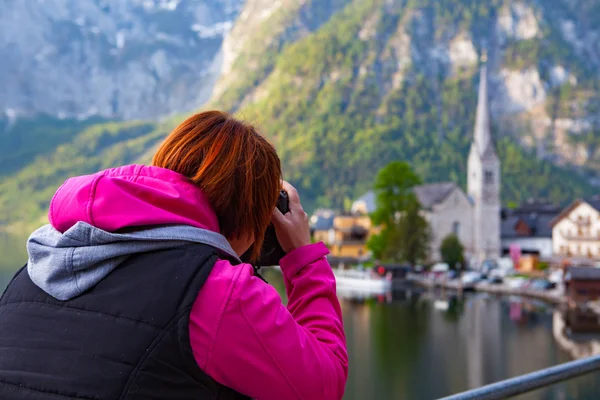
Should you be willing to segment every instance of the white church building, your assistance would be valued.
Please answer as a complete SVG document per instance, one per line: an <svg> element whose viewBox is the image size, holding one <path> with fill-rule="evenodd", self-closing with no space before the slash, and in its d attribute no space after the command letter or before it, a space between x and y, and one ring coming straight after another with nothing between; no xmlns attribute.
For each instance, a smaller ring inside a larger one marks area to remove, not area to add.
<svg viewBox="0 0 600 400"><path fill-rule="evenodd" d="M439 249L444 238L453 233L458 237L465 248L467 260L478 265L486 259L498 259L501 254L501 240L500 163L491 133L489 108L487 67L484 63L481 69L474 134L468 159L467 195L455 182L447 182L427 184L415 187L414 191L422 206L423 212L431 227L433 236L430 254L431 261L441 260ZM376 209L375 194L371 191L354 202L351 211L355 213L371 213Z"/></svg>

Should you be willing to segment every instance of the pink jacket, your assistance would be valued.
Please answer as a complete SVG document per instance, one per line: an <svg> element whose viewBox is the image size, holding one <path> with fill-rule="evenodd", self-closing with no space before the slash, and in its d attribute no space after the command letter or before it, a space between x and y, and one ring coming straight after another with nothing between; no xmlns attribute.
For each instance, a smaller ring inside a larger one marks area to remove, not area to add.
<svg viewBox="0 0 600 400"><path fill-rule="evenodd" d="M192 350L200 368L218 382L239 392L257 399L342 399L348 371L348 361L340 306L336 295L334 275L325 257L329 252L322 242L294 250L280 261L288 300L287 307L283 305L277 291L254 275L252 266L245 264L235 266L225 259L217 261L208 279L200 291L192 309L189 328ZM80 220L106 231L113 232L125 227L170 224L183 224L219 232L218 220L203 193L183 176L166 169L136 165L130 165L67 180L51 201L49 219L54 228L63 233Z"/></svg>

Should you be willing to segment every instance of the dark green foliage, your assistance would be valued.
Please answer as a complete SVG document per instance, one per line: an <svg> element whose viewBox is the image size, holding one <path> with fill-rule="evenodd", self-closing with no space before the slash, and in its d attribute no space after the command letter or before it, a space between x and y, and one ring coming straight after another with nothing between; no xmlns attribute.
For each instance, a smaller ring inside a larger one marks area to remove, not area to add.
<svg viewBox="0 0 600 400"><path fill-rule="evenodd" d="M376 178L374 187L376 195L376 203L377 209L371 217L372 221L375 225L389 225L393 224L396 214L406 210L409 203L414 200L413 187L421 183L420 178L414 173L409 165L404 162L396 161L390 163L379 171Z"/></svg>
<svg viewBox="0 0 600 400"><path fill-rule="evenodd" d="M456 235L451 234L444 238L441 244L440 250L443 261L449 265L453 270L458 265L464 265L465 260L464 255L464 247Z"/></svg>
<svg viewBox="0 0 600 400"><path fill-rule="evenodd" d="M412 265L424 262L428 259L429 255L430 242L432 237L431 230L428 223L420 213L421 207L416 199L413 195L407 203L405 211L400 216L398 222L391 226L388 235L388 241L381 259L398 262L406 262Z"/></svg>
<svg viewBox="0 0 600 400"><path fill-rule="evenodd" d="M411 189L422 182L407 163L396 161L390 163L378 172L374 185L377 209L371 217L373 224L382 227L381 233L370 238L367 245L376 259L395 262L405 261L414 264L419 261L427 260L431 233L428 223L420 214L420 205Z"/></svg>
<svg viewBox="0 0 600 400"><path fill-rule="evenodd" d="M390 230L388 229L384 229L378 234L374 234L370 236L366 244L366 246L371 252L375 260L382 260L386 251L387 246L388 246Z"/></svg>
<svg viewBox="0 0 600 400"><path fill-rule="evenodd" d="M70 141L75 135L89 126L102 122L102 118L95 118L83 121L56 118L48 116L41 115L33 119L18 119L14 124L6 120L0 120L0 176L8 175L31 163L38 156L51 153L58 145Z"/></svg>
<svg viewBox="0 0 600 400"><path fill-rule="evenodd" d="M153 123L133 122L125 123L107 123L95 125L84 130L73 138L70 143L60 145L47 155L39 156L30 164L15 174L0 181L0 227L7 226L19 234L24 234L42 223L51 197L64 180L72 176L91 173L104 169L144 159L147 151L153 147L168 132L165 127L158 127Z"/></svg>

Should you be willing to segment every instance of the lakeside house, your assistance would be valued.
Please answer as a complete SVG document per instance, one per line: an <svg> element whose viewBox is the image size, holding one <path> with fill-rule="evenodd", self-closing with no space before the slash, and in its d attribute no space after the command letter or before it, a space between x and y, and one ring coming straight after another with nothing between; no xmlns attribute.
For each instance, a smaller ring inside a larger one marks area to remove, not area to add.
<svg viewBox="0 0 600 400"><path fill-rule="evenodd" d="M551 221L552 233L552 243L554 255L566 258L579 259L600 259L600 197L596 196L585 199L578 199L573 202L558 215L555 219Z"/></svg>
<svg viewBox="0 0 600 400"><path fill-rule="evenodd" d="M326 244L333 242L334 233L333 230L333 222L336 214L333 210L325 209L317 209L310 219L310 231L313 238L317 242L321 241Z"/></svg>
<svg viewBox="0 0 600 400"><path fill-rule="evenodd" d="M342 260L347 263L356 262L369 257L369 253L366 247L366 243L370 235L379 231L372 226L370 218L367 214L352 212L336 213L331 210L317 210L311 217L311 233L315 241L321 241L329 247L330 251L330 257Z"/></svg>
<svg viewBox="0 0 600 400"><path fill-rule="evenodd" d="M592 301L600 300L600 268L588 267L571 266L566 269L565 278L565 293L570 303L577 304L583 304Z"/></svg>
<svg viewBox="0 0 600 400"><path fill-rule="evenodd" d="M502 254L506 255L510 254L511 248L516 248L520 254L536 255L542 258L551 258L553 253L551 223L560 213L560 208L552 204L548 203L537 202L530 200L517 208L511 209L503 209L501 212L501 232Z"/></svg>

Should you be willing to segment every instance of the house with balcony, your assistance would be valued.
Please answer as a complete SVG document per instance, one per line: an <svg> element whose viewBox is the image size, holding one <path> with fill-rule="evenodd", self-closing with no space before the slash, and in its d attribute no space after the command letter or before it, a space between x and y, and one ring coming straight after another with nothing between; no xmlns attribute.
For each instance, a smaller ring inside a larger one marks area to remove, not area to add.
<svg viewBox="0 0 600 400"><path fill-rule="evenodd" d="M366 247L366 243L368 238L373 232L371 221L368 215L349 213L342 213L334 217L333 224L333 233L330 237L331 240L327 243L329 247L332 256L342 258L353 258L357 260L363 259L368 257L368 251Z"/></svg>
<svg viewBox="0 0 600 400"><path fill-rule="evenodd" d="M372 226L370 218L366 213L356 212L352 211L348 212L337 213L331 210L323 209L319 209L310 217L310 225L311 233L314 241L321 241L329 247L330 251L330 258L340 261L347 262L357 262L368 257L369 253L366 247L366 243L370 235L378 232L378 229Z"/></svg>
<svg viewBox="0 0 600 400"><path fill-rule="evenodd" d="M554 255L565 257L575 258L600 259L600 195L585 199L578 199L572 203L566 208L551 222L552 230L552 243Z"/></svg>

